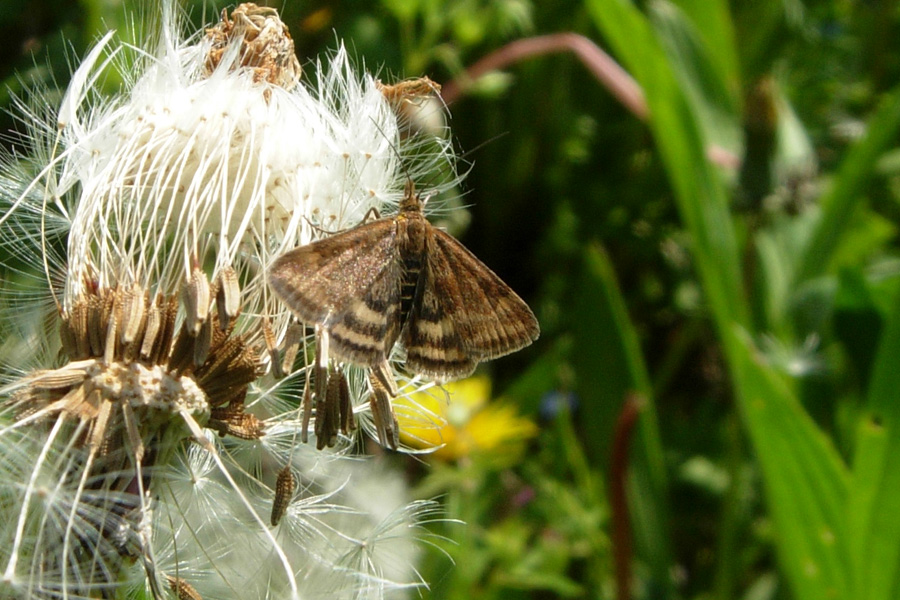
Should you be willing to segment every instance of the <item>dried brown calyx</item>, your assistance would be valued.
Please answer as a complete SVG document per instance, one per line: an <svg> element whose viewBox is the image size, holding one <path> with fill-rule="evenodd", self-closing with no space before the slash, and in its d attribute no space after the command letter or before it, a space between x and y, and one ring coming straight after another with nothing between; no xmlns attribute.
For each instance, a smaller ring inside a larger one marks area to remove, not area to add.
<svg viewBox="0 0 900 600"><path fill-rule="evenodd" d="M406 80L393 84L385 84L378 80L377 84L378 88L392 106L399 107L404 104L416 104L428 98L441 95L441 85L426 76Z"/></svg>
<svg viewBox="0 0 900 600"><path fill-rule="evenodd" d="M294 50L294 44L287 27L279 17L276 9L268 7L260 7L253 3L243 3L233 10L229 17L227 9L223 10L220 23L207 30L207 38L211 43L206 62L207 73L212 73L219 65L229 48L234 44L240 44L239 56L237 65L253 69L255 82L267 82L288 89L294 88L301 76L301 67Z"/></svg>
<svg viewBox="0 0 900 600"><path fill-rule="evenodd" d="M378 80L376 84L398 119L401 136L405 138L420 133L425 133L441 137L445 124L441 109L442 105L440 101L441 85L424 75L424 77L409 79L393 84L385 84Z"/></svg>

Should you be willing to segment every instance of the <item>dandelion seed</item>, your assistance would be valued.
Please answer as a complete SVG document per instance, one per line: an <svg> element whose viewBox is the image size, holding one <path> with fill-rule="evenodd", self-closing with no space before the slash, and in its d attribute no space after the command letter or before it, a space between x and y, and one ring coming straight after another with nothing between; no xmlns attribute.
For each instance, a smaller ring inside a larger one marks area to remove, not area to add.
<svg viewBox="0 0 900 600"><path fill-rule="evenodd" d="M172 576L166 576L166 578L172 591L179 600L202 600L202 596L185 580L181 578Z"/></svg>
<svg viewBox="0 0 900 600"><path fill-rule="evenodd" d="M295 479L293 474L289 465L283 468L278 474L275 489L275 496L273 501L271 517L270 521L273 526L277 526L286 511L294 491L295 485Z"/></svg>

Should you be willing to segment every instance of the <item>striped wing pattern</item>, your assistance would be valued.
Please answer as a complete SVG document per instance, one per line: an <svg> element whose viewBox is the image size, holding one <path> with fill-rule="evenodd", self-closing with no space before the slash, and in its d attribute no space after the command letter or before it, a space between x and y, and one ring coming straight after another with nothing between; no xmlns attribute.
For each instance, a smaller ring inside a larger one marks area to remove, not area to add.
<svg viewBox="0 0 900 600"><path fill-rule="evenodd" d="M400 281L402 270L396 240L396 225L393 219L381 219L287 252L274 262L269 272L269 285L301 321L322 326L330 335L330 350L336 357L368 367L384 360L395 343L400 331Z"/></svg>
<svg viewBox="0 0 900 600"><path fill-rule="evenodd" d="M407 369L441 381L467 376L473 371L478 362L506 355L532 343L539 335L538 323L528 306L494 273L459 242L441 230L431 227L428 239L426 266L421 285L420 296L404 331L403 342L407 352Z"/></svg>

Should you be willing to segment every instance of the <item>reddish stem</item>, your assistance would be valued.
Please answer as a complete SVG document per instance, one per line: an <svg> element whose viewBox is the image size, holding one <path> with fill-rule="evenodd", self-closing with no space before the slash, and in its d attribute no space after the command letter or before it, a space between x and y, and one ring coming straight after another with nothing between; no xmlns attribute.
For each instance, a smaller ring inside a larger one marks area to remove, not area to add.
<svg viewBox="0 0 900 600"><path fill-rule="evenodd" d="M590 39L578 34L565 32L523 39L514 41L478 61L466 70L464 74L443 86L441 96L448 106L465 94L475 81L489 72L502 69L527 58L569 51L575 54L581 61L623 106L643 122L647 120L649 112L642 90L635 80L609 55ZM710 161L723 167L734 169L740 167L740 158L723 148L711 145L706 151Z"/></svg>
<svg viewBox="0 0 900 600"><path fill-rule="evenodd" d="M572 51L583 63L620 102L640 119L645 120L648 112L642 91L634 79L594 42L584 36L572 33L557 33L514 41L483 58L467 69L464 76L460 77L444 86L442 96L446 104L451 104L476 80L488 72L500 69L530 57Z"/></svg>
<svg viewBox="0 0 900 600"><path fill-rule="evenodd" d="M611 456L610 483L613 555L617 588L617 600L629 600L631 593L631 563L632 559L631 530L627 499L627 475L629 463L630 443L644 400L636 394L629 394L626 398L615 427Z"/></svg>

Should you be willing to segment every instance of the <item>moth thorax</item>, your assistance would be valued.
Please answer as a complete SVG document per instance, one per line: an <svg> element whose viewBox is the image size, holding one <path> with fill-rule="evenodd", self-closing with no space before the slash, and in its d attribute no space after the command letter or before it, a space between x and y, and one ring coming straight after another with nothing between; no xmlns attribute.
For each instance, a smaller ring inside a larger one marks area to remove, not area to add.
<svg viewBox="0 0 900 600"><path fill-rule="evenodd" d="M401 229L398 236L399 240L401 257L404 262L413 257L422 257L426 250L426 242L429 224L421 213L405 215L408 217L398 223Z"/></svg>

